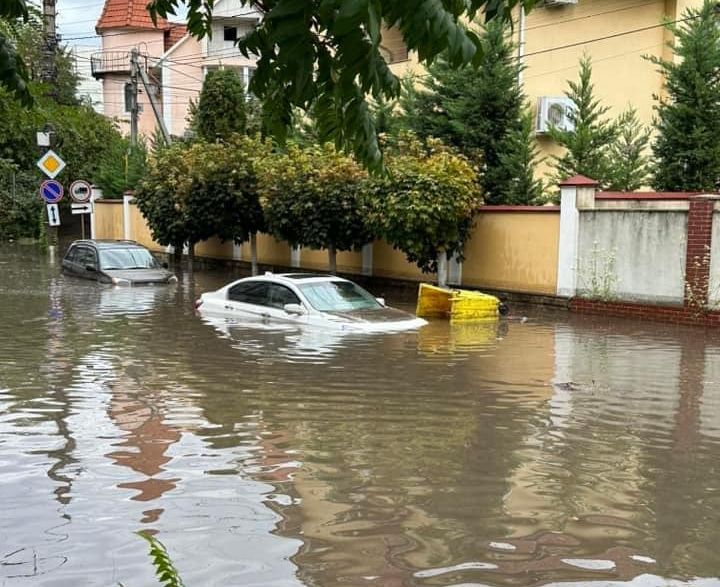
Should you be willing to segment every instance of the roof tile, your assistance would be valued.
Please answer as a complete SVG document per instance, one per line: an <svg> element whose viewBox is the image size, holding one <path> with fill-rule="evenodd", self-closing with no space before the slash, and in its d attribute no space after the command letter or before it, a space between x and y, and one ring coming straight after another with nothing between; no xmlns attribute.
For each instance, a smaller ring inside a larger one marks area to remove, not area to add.
<svg viewBox="0 0 720 587"><path fill-rule="evenodd" d="M174 26L163 18L158 17L157 22L157 26L154 25L147 9L147 0L106 0L101 16L96 25L96 31L99 33L103 30L115 28L134 28L147 29L166 30Z"/></svg>

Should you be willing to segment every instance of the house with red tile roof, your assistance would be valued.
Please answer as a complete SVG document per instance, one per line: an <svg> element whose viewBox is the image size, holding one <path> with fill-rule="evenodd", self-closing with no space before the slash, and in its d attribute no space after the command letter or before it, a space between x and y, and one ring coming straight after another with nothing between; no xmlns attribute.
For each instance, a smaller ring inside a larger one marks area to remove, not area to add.
<svg viewBox="0 0 720 587"><path fill-rule="evenodd" d="M184 136L188 125L187 118L191 100L197 100L206 72L218 68L234 68L247 86L255 67L255 59L242 56L234 42L252 30L260 20L262 14L242 6L240 0L217 0L215 4L212 35L201 40L188 36L186 24L173 22L160 18L153 22L146 8L147 0L106 0L95 31L101 37L102 50L91 56L92 75L102 81L105 114L117 120L123 130L129 133L131 96L130 75L130 57L133 50L138 50L140 64L151 81L148 90L140 84L138 99L140 110L138 130L141 135L152 137L158 125L150 103L151 94L171 135Z"/></svg>

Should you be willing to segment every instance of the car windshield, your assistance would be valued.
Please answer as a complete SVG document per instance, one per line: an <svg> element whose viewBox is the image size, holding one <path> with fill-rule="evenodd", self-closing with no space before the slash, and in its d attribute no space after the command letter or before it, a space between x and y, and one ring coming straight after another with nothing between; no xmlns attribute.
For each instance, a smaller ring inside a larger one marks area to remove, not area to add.
<svg viewBox="0 0 720 587"><path fill-rule="evenodd" d="M158 268L159 264L149 251L145 249L137 247L124 247L112 249L100 249L99 254L101 270L151 269Z"/></svg>
<svg viewBox="0 0 720 587"><path fill-rule="evenodd" d="M346 281L319 281L299 285L299 288L313 308L322 312L343 312L355 310L378 309L382 307L379 303L371 294L352 282Z"/></svg>

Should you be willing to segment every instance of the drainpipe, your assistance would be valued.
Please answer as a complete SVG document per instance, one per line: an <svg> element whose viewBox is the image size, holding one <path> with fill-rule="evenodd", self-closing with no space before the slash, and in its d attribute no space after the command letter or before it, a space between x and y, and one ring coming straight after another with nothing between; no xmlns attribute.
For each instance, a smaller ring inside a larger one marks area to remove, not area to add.
<svg viewBox="0 0 720 587"><path fill-rule="evenodd" d="M525 10L521 3L519 10L518 29L518 36L519 34L517 51L518 67L518 84L522 89L523 81L523 72L525 48L525 38L526 34L525 27Z"/></svg>

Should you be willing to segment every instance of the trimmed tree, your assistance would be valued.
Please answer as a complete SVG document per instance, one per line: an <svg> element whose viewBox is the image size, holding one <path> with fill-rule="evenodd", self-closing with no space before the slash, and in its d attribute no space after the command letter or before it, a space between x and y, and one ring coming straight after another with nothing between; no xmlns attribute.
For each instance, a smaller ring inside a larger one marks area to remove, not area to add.
<svg viewBox="0 0 720 587"><path fill-rule="evenodd" d="M339 153L330 145L303 148L291 146L286 153L265 161L261 178L261 188L268 227L272 234L294 246L301 246L328 250L329 271L334 274L337 269L336 255L337 251L358 249L373 239L366 222L367 214L363 206L362 191L366 174L354 160Z"/></svg>
<svg viewBox="0 0 720 587"><path fill-rule="evenodd" d="M187 147L179 143L174 143L161 150L149 159L146 175L136 191L135 200L137 206L147 222L154 240L162 245L174 247L174 255L176 263L180 260L184 244L191 240L187 224L187 208L186 201L192 187L191 162Z"/></svg>
<svg viewBox="0 0 720 587"><path fill-rule="evenodd" d="M195 131L197 138L203 139L209 142L213 142L219 139L228 140L234 133L245 133L247 121L245 88L237 73L231 69L221 69L207 72L190 127Z"/></svg>
<svg viewBox="0 0 720 587"><path fill-rule="evenodd" d="M388 156L389 176L372 178L367 189L369 220L374 232L394 247L404 252L409 261L416 264L424 272L437 272L440 286L445 286L447 277L447 259L455 254L462 258L463 246L473 226L474 216L482 201L476 182L476 172L465 158L440 147L439 143L431 141L432 153L424 152L415 139L401 145L401 153Z"/></svg>
<svg viewBox="0 0 720 587"><path fill-rule="evenodd" d="M667 97L656 97L656 137L652 147L654 159L652 184L655 189L663 191L715 191L720 183L720 77L720 34L714 2L706 2L700 9L686 9L679 24L666 24L667 29L674 35L674 53L679 59L665 60L658 58L651 58L664 76Z"/></svg>
<svg viewBox="0 0 720 587"><path fill-rule="evenodd" d="M618 135L617 125L606 117L609 108L601 105L594 95L594 87L591 80L592 74L592 66L589 57L583 57L580 62L579 78L577 82L570 81L566 96L572 100L574 108L567 114L573 126L572 130L567 130L556 127L549 129L549 136L565 149L564 155L556 157L555 167L558 182L577 173L597 180L603 188L607 187L610 174L609 148Z"/></svg>
<svg viewBox="0 0 720 587"><path fill-rule="evenodd" d="M187 201L192 227L191 233L200 241L216 236L223 241L232 241L238 244L250 240L252 274L257 275L256 233L265 230L264 214L259 198L257 173L260 162L270 155L271 145L255 137L235 135L226 143L197 143L191 148L192 186Z"/></svg>

